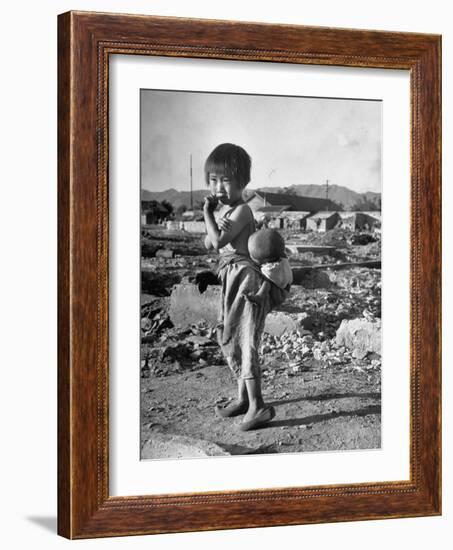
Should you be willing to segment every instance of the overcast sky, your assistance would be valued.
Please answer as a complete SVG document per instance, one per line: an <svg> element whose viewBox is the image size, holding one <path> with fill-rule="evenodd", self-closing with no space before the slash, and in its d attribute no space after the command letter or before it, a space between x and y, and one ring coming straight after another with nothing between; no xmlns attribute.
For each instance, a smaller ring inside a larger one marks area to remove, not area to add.
<svg viewBox="0 0 453 550"><path fill-rule="evenodd" d="M219 143L230 142L245 148L252 158L252 175L249 187L278 186L282 187L298 184L324 184L327 178L330 183L348 187L356 192L381 191L381 102L375 101L232 94L143 90L141 94L141 150L142 188L160 192L167 189L190 190L189 157L193 157L193 189L204 188L203 166L207 156Z"/></svg>

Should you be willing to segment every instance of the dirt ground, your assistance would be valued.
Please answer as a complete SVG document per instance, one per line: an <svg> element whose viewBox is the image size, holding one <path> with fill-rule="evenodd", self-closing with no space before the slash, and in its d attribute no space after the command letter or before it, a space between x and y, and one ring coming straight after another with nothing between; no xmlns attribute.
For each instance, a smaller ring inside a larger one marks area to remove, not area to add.
<svg viewBox="0 0 453 550"><path fill-rule="evenodd" d="M235 383L226 366L207 366L195 371L171 375L162 379L150 378L142 382L142 442L150 440L156 432L176 434L214 442L231 454L254 454L379 448L381 439L380 426L380 373L355 370L340 370L318 364L292 377L285 376L283 372L263 381L263 394L266 402L276 408L276 416L265 428L243 433L237 428L241 418L221 419L214 414L214 405L227 403L226 396L234 396Z"/></svg>
<svg viewBox="0 0 453 550"><path fill-rule="evenodd" d="M236 383L220 353L211 327L202 321L184 329L173 327L168 312L172 286L184 278L191 278L198 270L215 268L214 256L204 254L197 237L147 233L147 248L143 246L142 299L141 429L142 458L153 458L152 443L166 437L182 438L184 442L197 448L212 444L207 454L251 454L300 452L379 448L381 444L381 359L379 353L349 349L334 339L342 321L350 319L380 320L380 269L354 268L328 272L329 285L310 289L294 285L290 298L281 308L281 313L294 319L296 328L292 332L279 335L264 333L261 349L264 400L276 409L276 417L264 428L248 432L239 431L238 425L242 417L222 419L215 415L214 407L218 404L224 405L235 396ZM321 237L309 235L308 243L336 246L328 254L296 253L289 259L293 266L329 264L379 258L380 243L375 241L357 246L351 243L351 234L329 232ZM159 249L179 251L166 257L154 256ZM172 451L168 451L167 458L172 458Z"/></svg>

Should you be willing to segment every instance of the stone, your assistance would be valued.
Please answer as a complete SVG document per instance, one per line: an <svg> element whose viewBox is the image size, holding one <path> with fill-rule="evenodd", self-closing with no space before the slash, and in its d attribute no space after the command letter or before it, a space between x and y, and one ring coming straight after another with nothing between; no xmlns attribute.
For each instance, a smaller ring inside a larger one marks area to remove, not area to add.
<svg viewBox="0 0 453 550"><path fill-rule="evenodd" d="M369 351L381 355L381 319L376 319L372 321L364 319L354 319L352 320L343 320L336 333L336 341L337 345L345 347L353 351L353 356L357 358L362 358L366 356Z"/></svg>
<svg viewBox="0 0 453 550"><path fill-rule="evenodd" d="M155 256L157 258L162 258L169 259L173 258L174 254L174 252L173 250L165 249L161 249L156 251Z"/></svg>
<svg viewBox="0 0 453 550"><path fill-rule="evenodd" d="M285 313L281 312L271 312L267 315L265 323L264 332L270 334L274 336L280 336L286 333L294 332L297 328L297 324L296 320L289 315Z"/></svg>
<svg viewBox="0 0 453 550"><path fill-rule="evenodd" d="M356 359L360 359L359 360L363 359L367 356L368 352L367 350L363 349L363 347L356 347L358 348L354 348L352 352L352 356Z"/></svg>
<svg viewBox="0 0 453 550"><path fill-rule="evenodd" d="M210 286L201 294L196 285L189 283L182 283L174 286L171 295L169 313L170 319L175 327L180 328L186 328L201 321L204 321L211 325L215 325L217 321L221 289L215 286Z"/></svg>

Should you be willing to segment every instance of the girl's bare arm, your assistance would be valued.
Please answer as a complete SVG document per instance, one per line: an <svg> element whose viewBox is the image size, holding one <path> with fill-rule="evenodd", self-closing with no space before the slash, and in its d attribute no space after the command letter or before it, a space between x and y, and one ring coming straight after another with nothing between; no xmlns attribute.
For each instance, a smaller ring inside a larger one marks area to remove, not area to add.
<svg viewBox="0 0 453 550"><path fill-rule="evenodd" d="M250 210L244 205L240 205L232 214L229 219L228 229L224 230L220 230L214 218L213 210L210 206L209 202L205 202L204 211L204 216L207 233L207 237L215 250L218 250L235 239L250 220Z"/></svg>
<svg viewBox="0 0 453 550"><path fill-rule="evenodd" d="M204 239L204 244L206 249L209 250L213 248L213 246L210 240L208 235L206 235Z"/></svg>

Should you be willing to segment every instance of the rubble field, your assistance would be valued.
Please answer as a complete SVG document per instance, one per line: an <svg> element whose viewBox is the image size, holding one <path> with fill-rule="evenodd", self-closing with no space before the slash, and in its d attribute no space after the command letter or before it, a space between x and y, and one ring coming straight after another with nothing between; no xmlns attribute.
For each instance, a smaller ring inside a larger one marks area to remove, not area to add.
<svg viewBox="0 0 453 550"><path fill-rule="evenodd" d="M279 309L268 314L261 344L263 394L266 402L276 407L276 417L263 429L243 433L236 428L242 417L221 420L214 413L215 404L225 404L235 396L236 383L219 350L213 329L219 288L211 285L201 296L193 281L196 273L206 269L214 271L217 263L216 254L206 254L202 246L202 236L175 231L168 235L164 232L142 234L142 269L141 430L142 458L174 458L179 457L366 449L380 448L381 439L381 269L350 265L356 262L380 259L380 238L333 229L325 234L284 235L287 242L305 245L320 245L314 252L294 252L288 256L294 268L307 268L307 278L299 285L293 285L288 299Z"/></svg>

